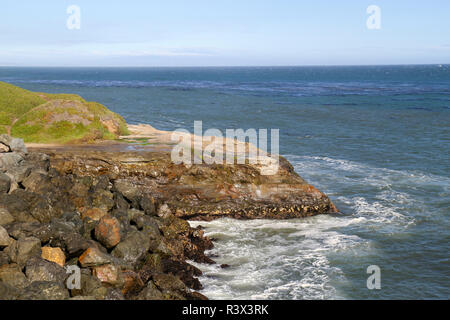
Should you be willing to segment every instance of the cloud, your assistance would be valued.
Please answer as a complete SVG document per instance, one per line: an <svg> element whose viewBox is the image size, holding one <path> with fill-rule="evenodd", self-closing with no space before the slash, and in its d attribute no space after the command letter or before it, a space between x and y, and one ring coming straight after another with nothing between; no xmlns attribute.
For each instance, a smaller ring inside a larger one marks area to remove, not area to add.
<svg viewBox="0 0 450 320"><path fill-rule="evenodd" d="M96 56L111 57L156 57L154 56L161 57L197 57L214 56L214 54L210 53L190 51L174 50L170 50L159 49L155 50L127 50L123 51L119 50L118 51L100 50L93 50L91 53Z"/></svg>

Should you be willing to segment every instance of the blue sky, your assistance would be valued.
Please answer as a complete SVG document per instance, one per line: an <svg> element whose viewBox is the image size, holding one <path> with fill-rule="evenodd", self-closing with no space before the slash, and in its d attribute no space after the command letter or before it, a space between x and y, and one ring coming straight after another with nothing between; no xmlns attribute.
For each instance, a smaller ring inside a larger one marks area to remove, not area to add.
<svg viewBox="0 0 450 320"><path fill-rule="evenodd" d="M221 66L286 65L340 65L450 63L450 0L419 1L405 0L317 0L313 1L291 0L166 0L162 1L144 0L69 0L15 0L2 2L0 13L0 65L15 66ZM381 10L381 30L370 30L365 26L369 15L365 12L369 5L378 5ZM66 11L69 5L77 5L81 10L81 30L70 30L65 26L69 15Z"/></svg>

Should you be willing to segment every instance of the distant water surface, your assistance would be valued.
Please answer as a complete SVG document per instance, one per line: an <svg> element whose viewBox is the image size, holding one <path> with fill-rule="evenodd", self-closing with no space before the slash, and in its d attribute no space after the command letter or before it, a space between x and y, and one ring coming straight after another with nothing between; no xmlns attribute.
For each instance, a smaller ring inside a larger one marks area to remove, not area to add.
<svg viewBox="0 0 450 320"><path fill-rule="evenodd" d="M302 177L329 195L344 214L285 221L237 221L225 219L204 223L207 234L218 240L213 251L219 264L230 264L230 268L222 269L217 266L198 265L205 271L201 280L205 287L203 293L214 299L397 299L450 298L450 145L450 65L422 66L224 68L0 68L0 79L34 91L61 93L77 93L89 100L98 101L124 116L129 123L148 123L160 129L170 130L181 128L192 130L193 120L202 120L204 128L280 128L280 152L288 158ZM369 265L379 265L382 275L382 290L369 291L366 286L366 270Z"/></svg>

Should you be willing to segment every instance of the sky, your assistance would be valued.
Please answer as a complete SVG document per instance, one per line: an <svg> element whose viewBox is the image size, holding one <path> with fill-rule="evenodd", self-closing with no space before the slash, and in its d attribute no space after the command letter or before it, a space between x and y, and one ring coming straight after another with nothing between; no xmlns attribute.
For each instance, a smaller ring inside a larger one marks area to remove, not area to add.
<svg viewBox="0 0 450 320"><path fill-rule="evenodd" d="M407 64L450 64L450 0L417 1L409 0L317 0L313 1L293 0L158 0L69 0L16 0L2 2L0 9L0 66L223 66L340 65ZM374 20L373 11L367 14L367 8L375 4L380 10L379 20ZM80 20L74 20L73 12L66 12L72 4L80 9ZM68 29L67 20L80 22L80 29ZM367 28L367 20L380 22L380 29Z"/></svg>

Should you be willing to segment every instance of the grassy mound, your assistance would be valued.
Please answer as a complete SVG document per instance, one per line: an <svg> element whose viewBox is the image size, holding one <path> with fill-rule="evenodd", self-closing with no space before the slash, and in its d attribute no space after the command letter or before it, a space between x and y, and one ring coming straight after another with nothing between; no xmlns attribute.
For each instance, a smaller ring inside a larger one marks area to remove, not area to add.
<svg viewBox="0 0 450 320"><path fill-rule="evenodd" d="M128 134L126 123L121 116L108 110L105 106L95 102L88 102L78 95L70 94L58 94L36 93L0 81L0 134L7 133L23 139L27 142L48 143L89 142L97 140L114 139L121 135Z"/></svg>

